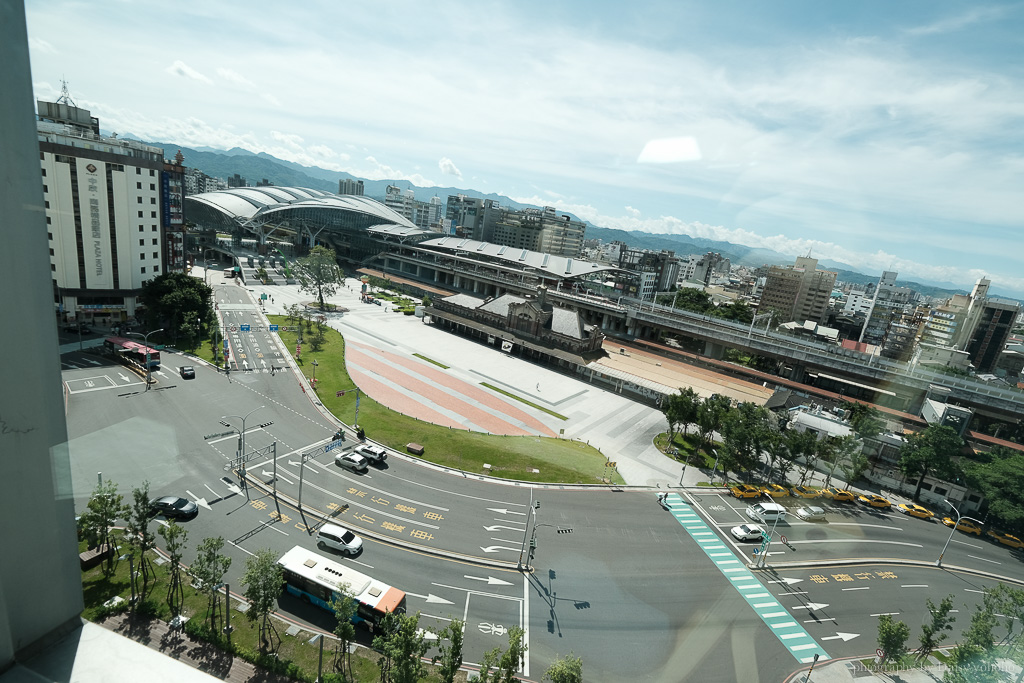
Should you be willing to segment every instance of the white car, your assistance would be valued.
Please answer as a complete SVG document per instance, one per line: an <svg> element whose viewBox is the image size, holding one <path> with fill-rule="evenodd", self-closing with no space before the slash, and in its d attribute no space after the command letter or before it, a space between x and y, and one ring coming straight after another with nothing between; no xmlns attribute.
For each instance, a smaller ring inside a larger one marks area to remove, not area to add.
<svg viewBox="0 0 1024 683"><path fill-rule="evenodd" d="M366 444L358 445L353 451L362 455L368 460L372 462L384 462L387 458L387 453L384 448L376 445Z"/></svg>
<svg viewBox="0 0 1024 683"><path fill-rule="evenodd" d="M336 465L355 472L366 472L368 468L368 460L360 454L354 453L342 453L335 456L335 461Z"/></svg>
<svg viewBox="0 0 1024 683"><path fill-rule="evenodd" d="M807 506L805 507L801 507L797 509L795 514L802 519L807 520L825 520L825 511L823 508L815 506Z"/></svg>
<svg viewBox="0 0 1024 683"><path fill-rule="evenodd" d="M346 528L332 524L325 524L317 531L317 547L330 549L350 555L356 555L362 550L362 539Z"/></svg>
<svg viewBox="0 0 1024 683"><path fill-rule="evenodd" d="M744 541L757 541L762 539L764 532L760 526L754 525L743 524L732 528L730 532L737 540Z"/></svg>

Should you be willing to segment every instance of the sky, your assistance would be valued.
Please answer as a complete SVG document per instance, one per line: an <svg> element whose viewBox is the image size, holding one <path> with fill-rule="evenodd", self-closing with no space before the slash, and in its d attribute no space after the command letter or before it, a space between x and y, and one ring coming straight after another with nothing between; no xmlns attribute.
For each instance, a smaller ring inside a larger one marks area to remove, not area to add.
<svg viewBox="0 0 1024 683"><path fill-rule="evenodd" d="M54 101L64 79L75 102L99 118L104 131L196 147L239 148L371 179L406 179L420 186L461 187L567 211L603 227L689 235L834 260L871 275L895 269L902 279L950 283L968 289L980 276L991 279L994 293L1024 298L1024 3L934 1L788 2L484 2L174 2L26 0L35 97Z"/></svg>

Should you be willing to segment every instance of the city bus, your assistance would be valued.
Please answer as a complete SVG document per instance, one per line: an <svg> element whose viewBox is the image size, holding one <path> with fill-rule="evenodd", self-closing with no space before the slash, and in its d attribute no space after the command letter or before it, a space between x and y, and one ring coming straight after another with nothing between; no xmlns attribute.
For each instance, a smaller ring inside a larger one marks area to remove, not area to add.
<svg viewBox="0 0 1024 683"><path fill-rule="evenodd" d="M141 343L123 337L109 337L104 340L104 345L108 350L125 358L132 364L145 369L148 356L149 370L159 369L160 363L160 352Z"/></svg>
<svg viewBox="0 0 1024 683"><path fill-rule="evenodd" d="M386 613L406 613L406 593L348 567L296 545L277 561L282 568L284 580L283 589L290 594L333 613L330 600L343 591L357 601L357 609L352 621L365 627L372 633L379 626Z"/></svg>

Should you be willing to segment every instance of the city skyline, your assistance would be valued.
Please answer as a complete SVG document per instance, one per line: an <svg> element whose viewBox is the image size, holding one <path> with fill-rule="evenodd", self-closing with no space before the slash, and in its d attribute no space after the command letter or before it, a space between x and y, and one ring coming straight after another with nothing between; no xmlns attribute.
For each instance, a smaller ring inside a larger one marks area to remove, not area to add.
<svg viewBox="0 0 1024 683"><path fill-rule="evenodd" d="M104 130L198 147L243 148L370 179L407 179L419 186L458 186L571 212L602 227L691 235L842 262L870 275L894 269L902 278L952 282L967 289L982 275L992 280L995 293L1024 298L1024 278L1019 274L1021 143L1012 133L1024 112L1017 33L1022 7L1012 3L833 7L796 3L782 7L744 7L741 14L689 3L647 5L648 11L589 4L414 5L298 7L285 11L258 4L236 9L185 3L170 14L131 4L118 14L98 13L83 4L27 3L35 96L55 100L65 77L76 103L99 117Z"/></svg>

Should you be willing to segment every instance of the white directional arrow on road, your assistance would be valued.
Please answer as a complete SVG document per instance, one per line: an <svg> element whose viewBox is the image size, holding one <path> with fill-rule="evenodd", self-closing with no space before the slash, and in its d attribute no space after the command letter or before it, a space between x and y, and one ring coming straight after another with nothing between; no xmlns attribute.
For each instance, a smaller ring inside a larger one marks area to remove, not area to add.
<svg viewBox="0 0 1024 683"><path fill-rule="evenodd" d="M249 367L247 359L243 359L242 364L243 362L243 366L246 370Z"/></svg>
<svg viewBox="0 0 1024 683"><path fill-rule="evenodd" d="M187 495L193 498L196 503L207 510L211 509L210 505L206 502L205 498L198 497L190 491L186 490Z"/></svg>
<svg viewBox="0 0 1024 683"><path fill-rule="evenodd" d="M489 576L485 578L481 577L477 577L468 575L464 575L464 578L474 580L485 582L489 585L514 585L510 582L509 582Z"/></svg>
<svg viewBox="0 0 1024 683"><path fill-rule="evenodd" d="M797 605L790 608L793 609L807 609L812 611L819 610L829 606L829 603L812 603L814 602L803 605Z"/></svg>
<svg viewBox="0 0 1024 683"><path fill-rule="evenodd" d="M425 595L427 596L406 591L406 595L407 595L423 599L429 604L446 604L450 605L454 603L438 596L431 594Z"/></svg>
<svg viewBox="0 0 1024 683"><path fill-rule="evenodd" d="M233 484L228 484L227 487L230 492L234 494L240 494L241 490L237 485Z"/></svg>
<svg viewBox="0 0 1024 683"><path fill-rule="evenodd" d="M418 628L417 630L417 634L422 635L425 641L432 641L438 639L438 635L429 630Z"/></svg>
<svg viewBox="0 0 1024 683"><path fill-rule="evenodd" d="M263 477L272 478L274 477L273 472L265 470L262 470L261 473Z"/></svg>
<svg viewBox="0 0 1024 683"><path fill-rule="evenodd" d="M263 359L262 358L261 363L264 369L268 366L267 365L265 359Z"/></svg>
<svg viewBox="0 0 1024 683"><path fill-rule="evenodd" d="M166 378L166 377L165 373L161 370L156 370L158 371L151 372L151 374L155 374L160 376L161 377Z"/></svg>
<svg viewBox="0 0 1024 683"><path fill-rule="evenodd" d="M488 553L493 553L498 552L501 550L517 551L518 549L514 548L510 548L501 546L490 546L486 547L480 547L483 552Z"/></svg>
<svg viewBox="0 0 1024 683"><path fill-rule="evenodd" d="M130 382L131 381L130 377L124 374L119 372L118 374L119 374L120 379L126 382Z"/></svg>
<svg viewBox="0 0 1024 683"><path fill-rule="evenodd" d="M857 637L861 634L848 633L838 632L835 636L823 637L819 640L830 640L841 639L845 642Z"/></svg>
<svg viewBox="0 0 1024 683"><path fill-rule="evenodd" d="M99 365L102 364L98 361L91 359L85 359L87 363L88 362L95 365Z"/></svg>
<svg viewBox="0 0 1024 683"><path fill-rule="evenodd" d="M506 509L486 508L490 511L501 514L513 514L522 516L526 516L528 513L512 511Z"/></svg>
<svg viewBox="0 0 1024 683"><path fill-rule="evenodd" d="M802 582L804 579L786 578L781 579L783 580L769 581L766 583L770 584L783 584L790 585Z"/></svg>
<svg viewBox="0 0 1024 683"><path fill-rule="evenodd" d="M522 531L524 529L510 527L499 525L495 525L491 526L484 526L483 528L488 531L492 532L503 529L508 530L518 531Z"/></svg>

